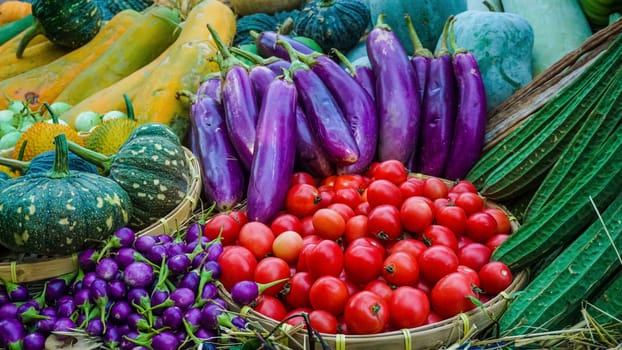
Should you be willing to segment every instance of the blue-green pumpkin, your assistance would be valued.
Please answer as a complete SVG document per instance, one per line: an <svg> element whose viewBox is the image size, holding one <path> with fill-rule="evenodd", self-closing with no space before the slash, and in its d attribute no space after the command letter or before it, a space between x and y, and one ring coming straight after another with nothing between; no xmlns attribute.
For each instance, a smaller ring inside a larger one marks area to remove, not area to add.
<svg viewBox="0 0 622 350"><path fill-rule="evenodd" d="M69 149L81 157L97 165L111 179L118 183L128 194L131 200L133 209L128 225L133 229L140 230L168 215L186 196L188 186L191 180L191 176L185 152L179 139L169 126L161 123L152 122L143 124L136 128L115 154L108 156L95 152L72 142L68 142Z"/></svg>
<svg viewBox="0 0 622 350"><path fill-rule="evenodd" d="M450 15L454 15L467 10L466 0L369 0L369 5L372 23L376 23L377 19L380 14L385 14L385 23L391 27L408 53L412 54L413 48L404 16L407 12L411 18L416 31L424 47L433 51L446 21Z"/></svg>
<svg viewBox="0 0 622 350"><path fill-rule="evenodd" d="M361 39L370 23L370 12L367 4L359 0L313 0L305 5L296 19L294 30L296 35L310 38L316 41L320 46L324 52L328 53L334 48L342 52L346 52L353 48Z"/></svg>
<svg viewBox="0 0 622 350"><path fill-rule="evenodd" d="M67 255L81 251L110 237L117 229L126 225L133 210L129 196L121 186L111 179L92 173L69 170L66 135L62 134L55 138L56 149L54 165L49 172L39 172L7 180L0 192L0 243L12 251L31 253L50 256L57 255Z"/></svg>

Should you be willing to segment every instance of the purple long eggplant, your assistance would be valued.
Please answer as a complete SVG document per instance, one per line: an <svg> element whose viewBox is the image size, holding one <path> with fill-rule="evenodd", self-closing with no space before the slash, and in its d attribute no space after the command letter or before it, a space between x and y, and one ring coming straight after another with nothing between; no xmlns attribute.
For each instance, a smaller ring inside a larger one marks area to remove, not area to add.
<svg viewBox="0 0 622 350"><path fill-rule="evenodd" d="M205 95L216 100L217 102L221 103L222 91L222 78L220 72L215 72L207 75L207 76L200 84L196 92L196 95Z"/></svg>
<svg viewBox="0 0 622 350"><path fill-rule="evenodd" d="M380 14L376 25L369 33L366 40L368 57L376 79L375 94L379 125L378 149L377 154L380 161L395 159L404 163L408 161L418 142L418 134L421 123L421 112L420 99L413 77L413 68L406 52L396 35L384 21L384 15Z"/></svg>
<svg viewBox="0 0 622 350"><path fill-rule="evenodd" d="M299 95L299 101L314 134L326 153L329 159L339 165L353 164L359 160L359 150L349 125L338 104L328 88L317 74L307 65L299 60L296 51L286 42L279 39L278 43L286 48L290 54L291 67L290 71Z"/></svg>
<svg viewBox="0 0 622 350"><path fill-rule="evenodd" d="M247 192L247 211L248 219L269 223L283 207L290 181L293 172L296 152L295 141L297 90L290 77L286 76L282 79L274 79L268 87L262 101L258 120L255 150L252 161Z"/></svg>
<svg viewBox="0 0 622 350"><path fill-rule="evenodd" d="M457 98L459 107L456 114L455 127L450 151L444 173L444 177L453 180L462 179L480 157L484 143L487 118L485 89L478 65L474 56L465 49L457 47L453 30L453 19L451 24L449 36L450 43L453 53L453 70L457 85Z"/></svg>
<svg viewBox="0 0 622 350"><path fill-rule="evenodd" d="M296 166L318 177L326 177L334 173L334 165L327 157L323 149L312 132L306 117L298 102L296 108ZM270 83L285 71L289 69L292 64L288 61L280 60L285 63L283 69L278 74L265 66L253 66L249 72L256 94L261 102L264 93L267 89Z"/></svg>
<svg viewBox="0 0 622 350"><path fill-rule="evenodd" d="M208 24L208 27L219 49L219 59L217 59L222 76L222 102L225 114L225 122L231 142L237 153L240 160L246 169L250 169L254 148L255 138L256 134L255 130L258 116L258 110L257 101L247 68L239 59L232 55L228 48L224 45L217 32Z"/></svg>
<svg viewBox="0 0 622 350"><path fill-rule="evenodd" d="M338 50L334 49L333 52L335 55L345 67L353 78L357 82L365 89L373 100L375 100L375 77L371 67L366 65L362 65L354 66L348 59L345 55Z"/></svg>
<svg viewBox="0 0 622 350"><path fill-rule="evenodd" d="M409 31L409 35L414 49L413 54L410 59L414 69L415 77L415 81L422 101L423 101L429 75L430 61L434 58L434 54L428 49L423 46L419 38L409 15L405 14L405 19Z"/></svg>
<svg viewBox="0 0 622 350"><path fill-rule="evenodd" d="M315 51L310 47L300 42L293 39L289 36L272 31L263 31L259 33L251 31L251 35L255 38L255 42L258 54L264 57L269 57L274 56L286 60L290 59L288 52L282 46L277 44L277 40L282 40L286 41L297 51L303 54L309 54Z"/></svg>
<svg viewBox="0 0 622 350"><path fill-rule="evenodd" d="M455 101L455 89L454 74L452 66L452 57L446 43L449 20L445 24L441 37L441 44L434 57L428 62L429 74L424 93L422 113L422 123L419 138L420 142L418 148L416 163L416 171L432 176L442 176L450 148L454 130L454 121L456 112Z"/></svg>
<svg viewBox="0 0 622 350"><path fill-rule="evenodd" d="M374 159L376 152L378 133L378 120L374 101L361 85L357 83L351 75L327 55L317 53L309 55L299 55L300 59L311 68L324 83L336 101L350 127L351 131L359 151L359 156L357 161L351 164L337 164L337 173L341 174L348 173L361 173L365 171Z"/></svg>

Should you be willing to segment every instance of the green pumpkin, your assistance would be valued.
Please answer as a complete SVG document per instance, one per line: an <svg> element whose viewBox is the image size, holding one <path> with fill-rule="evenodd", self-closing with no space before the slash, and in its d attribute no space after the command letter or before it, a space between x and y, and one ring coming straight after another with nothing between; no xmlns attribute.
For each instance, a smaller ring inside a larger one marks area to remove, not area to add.
<svg viewBox="0 0 622 350"><path fill-rule="evenodd" d="M342 52L347 52L359 42L364 34L370 23L370 12L367 4L359 0L313 0L305 5L296 20L294 30L296 35L310 38L316 41L321 47L324 52L329 52L334 48Z"/></svg>
<svg viewBox="0 0 622 350"><path fill-rule="evenodd" d="M102 12L94 0L34 0L32 4L32 14L35 19L34 24L25 32L20 41L17 51L17 56L20 57L28 44L35 36L42 34L46 36L51 42L61 47L72 50L82 46L95 37L102 27L104 22Z"/></svg>
<svg viewBox="0 0 622 350"><path fill-rule="evenodd" d="M110 237L117 229L126 225L130 217L132 208L129 196L116 182L100 175L78 171L70 171L68 167L67 143L65 135L61 134L55 138L56 150L53 168L48 172L22 176L7 181L0 191L0 243L12 251L48 255L66 255L78 252Z"/></svg>
<svg viewBox="0 0 622 350"><path fill-rule="evenodd" d="M129 223L130 228L140 230L155 222L169 214L185 197L191 177L186 157L182 144L176 134L166 124L156 123L146 123L136 128L126 141L113 156L105 156L69 141L70 150L101 168L103 172L125 189L131 199L133 210Z"/></svg>

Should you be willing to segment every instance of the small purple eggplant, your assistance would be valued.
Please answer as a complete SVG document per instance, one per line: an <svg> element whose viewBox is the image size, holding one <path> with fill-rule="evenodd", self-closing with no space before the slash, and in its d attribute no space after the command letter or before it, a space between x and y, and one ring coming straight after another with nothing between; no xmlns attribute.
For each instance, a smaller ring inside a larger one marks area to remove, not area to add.
<svg viewBox="0 0 622 350"><path fill-rule="evenodd" d="M252 303L264 290L282 283L288 280L290 278L285 278L266 283L258 283L253 281L247 280L242 281L235 283L231 289L231 297L234 302L239 305L248 305Z"/></svg>
<svg viewBox="0 0 622 350"><path fill-rule="evenodd" d="M265 58L274 56L286 60L290 59L288 52L281 45L277 44L278 40L286 41L297 51L304 54L309 54L315 51L303 43L302 43L291 38L291 37L272 31L263 31L258 33L251 31L251 34L255 39L258 54Z"/></svg>
<svg viewBox="0 0 622 350"><path fill-rule="evenodd" d="M123 279L125 284L130 287L134 287L143 288L148 286L153 280L153 269L148 263L137 261L132 263L126 267L124 272Z"/></svg>

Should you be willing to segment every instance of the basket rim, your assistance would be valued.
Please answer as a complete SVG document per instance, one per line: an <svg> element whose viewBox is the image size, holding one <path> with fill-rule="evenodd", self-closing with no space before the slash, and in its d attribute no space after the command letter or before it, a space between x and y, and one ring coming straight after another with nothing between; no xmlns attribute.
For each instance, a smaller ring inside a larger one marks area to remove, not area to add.
<svg viewBox="0 0 622 350"><path fill-rule="evenodd" d="M75 271L78 263L77 259L78 253L74 254L54 257L43 257L40 259L29 261L6 261L0 262L0 276L8 281L15 283L23 283L39 281L45 279L58 276ZM192 215L198 204L200 197L202 186L199 161L193 153L186 147L182 146L187 160L191 178L187 190L187 195L168 215L153 223L149 226L137 232L136 236L149 235L168 234L175 231L186 219ZM50 264L54 264L54 273L44 273L50 271Z"/></svg>

